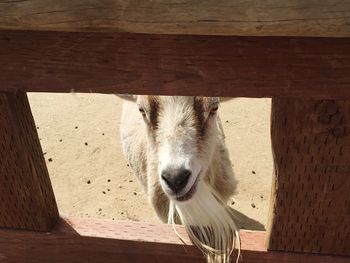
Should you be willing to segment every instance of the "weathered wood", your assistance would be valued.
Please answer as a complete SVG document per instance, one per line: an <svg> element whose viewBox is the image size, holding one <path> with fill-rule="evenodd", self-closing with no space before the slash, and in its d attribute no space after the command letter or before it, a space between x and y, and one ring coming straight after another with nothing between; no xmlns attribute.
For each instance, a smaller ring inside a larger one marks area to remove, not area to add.
<svg viewBox="0 0 350 263"><path fill-rule="evenodd" d="M335 254L342 255L350 255L350 128L350 100L326 100L322 101L273 98L272 103L272 142L275 164L275 177L273 185L273 200L271 210L269 233L269 249L276 250Z"/></svg>
<svg viewBox="0 0 350 263"><path fill-rule="evenodd" d="M20 92L13 94L0 93L0 227L45 231L50 230L55 224L58 217L58 212L47 169L42 153L40 144L26 94ZM2 247L0 250L0 262L1 260Z"/></svg>
<svg viewBox="0 0 350 263"><path fill-rule="evenodd" d="M226 0L222 1L210 0L202 0L176 1L172 0L152 1L138 0L134 1L116 0L29 0L25 1L0 1L0 29L8 29L84 31L109 31L170 34L235 35L272 36L270 35L350 37L350 1L329 0L321 2L317 0L277 0L263 1L259 0L239 1Z"/></svg>
<svg viewBox="0 0 350 263"><path fill-rule="evenodd" d="M66 92L73 90L77 92L122 93L172 95L242 96L247 97L270 97L274 96L328 98L350 98L350 39L259 37L180 36L170 35L153 35L118 33L81 33L2 31L0 35L0 90L13 92L19 89L25 91Z"/></svg>
<svg viewBox="0 0 350 263"><path fill-rule="evenodd" d="M142 222L119 222L108 220L78 219L62 219L54 230L48 233L6 230L0 230L0 259L5 263L20 262L33 263L42 262L63 263L88 262L92 263L125 262L180 262L197 263L205 261L199 250L190 244L182 226L177 226L178 230L184 238L185 244L178 238L170 225L159 225ZM348 263L348 258L316 255L287 253L266 251L264 244L265 232L241 231L242 247L242 262L253 263L259 262L294 263L298 262L319 263Z"/></svg>

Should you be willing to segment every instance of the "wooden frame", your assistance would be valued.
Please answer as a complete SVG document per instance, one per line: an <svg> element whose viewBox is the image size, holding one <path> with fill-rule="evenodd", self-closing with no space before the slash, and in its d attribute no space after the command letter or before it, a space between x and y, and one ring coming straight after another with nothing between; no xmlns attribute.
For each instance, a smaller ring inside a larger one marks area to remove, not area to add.
<svg viewBox="0 0 350 263"><path fill-rule="evenodd" d="M169 226L76 219L60 219L25 92L31 91L52 92L86 92L179 95L273 97L273 112L272 135L275 157L275 177L268 233L242 231L243 262L348 262L350 253L350 201L347 195L350 183L347 167L350 154L348 110L350 106L350 28L349 3L330 0L321 5L300 0L270 1L268 8L261 6L259 0L252 0L248 7L245 2L233 3L228 1L203 0L197 7L198 1L135 1L107 0L103 1L31 0L0 2L0 136L0 184L6 186L0 193L0 261L9 262L80 262L84 256L92 262L114 262L116 256L119 262L142 261L175 261L179 255L184 262L199 262L203 260L197 250L190 245L182 245ZM309 192L319 199L318 206L312 203L302 204ZM312 163L310 172L297 166L306 160ZM160 233L166 238L155 239L142 233ZM316 188L326 179L330 187ZM326 144L329 155L324 156L322 150ZM119 231L127 225L135 230ZM137 233L132 239L122 234L126 234ZM263 244L266 235L269 252ZM51 232L31 232L22 230L47 231ZM325 216L328 210L333 214L329 217ZM300 254L296 252L310 252L315 254ZM330 204L338 204L329 210ZM292 196L294 189L300 189ZM340 198L343 203L336 203ZM320 253L333 255L316 255Z"/></svg>
<svg viewBox="0 0 350 263"><path fill-rule="evenodd" d="M346 1L328 0L321 3L317 1L291 0L271 0L267 3L263 3L259 0L252 0L248 2L233 2L229 0L218 1L214 0L203 0L199 2L195 0L183 1L163 0L159 2L142 0L129 1L117 0L92 1L80 0L40 0L32 1L7 1L1 3L0 16L0 29L52 31L87 32L125 32L159 34L202 35L272 36L341 37L350 37L349 15L350 3Z"/></svg>
<svg viewBox="0 0 350 263"><path fill-rule="evenodd" d="M272 102L271 123L271 135L275 169L272 187L272 195L270 209L268 232L268 247L273 250L286 251L327 253L341 255L350 255L349 232L350 217L349 213L350 167L349 163L350 153L350 104L349 100L313 100L307 99L273 98Z"/></svg>
<svg viewBox="0 0 350 263"><path fill-rule="evenodd" d="M71 92L128 93L140 94L224 96L265 97L287 97L325 99L350 97L349 83L350 39L278 37L195 36L179 35L159 35L101 32L101 33L14 31L0 31L0 58L2 62L0 66L0 91L14 92L18 90L45 92ZM333 91L336 86L337 92Z"/></svg>
<svg viewBox="0 0 350 263"><path fill-rule="evenodd" d="M140 222L84 219L80 218L60 218L55 228L49 233L42 233L26 231L0 230L0 243L2 260L12 262L26 262L30 263L45 262L81 262L85 259L92 263L107 262L149 262L191 262L195 263L205 262L203 255L190 243L183 226L176 226L179 232L184 239L185 244L177 237L170 225L163 225ZM242 241L242 257L240 262L249 263L262 262L284 262L289 263L300 262L317 263L321 262L330 263L347 263L348 259L341 257L332 257L324 255L310 255L291 253L267 251L264 244L265 240L265 232L241 230L240 234ZM17 251L20 246L21 252Z"/></svg>
<svg viewBox="0 0 350 263"><path fill-rule="evenodd" d="M30 107L26 94L21 91L16 94L12 93L8 94L0 93L0 168L0 183L1 187L0 194L0 227L5 227L17 229L29 229L39 231L48 231L55 226L58 216L58 210L50 180L33 118L31 114Z"/></svg>

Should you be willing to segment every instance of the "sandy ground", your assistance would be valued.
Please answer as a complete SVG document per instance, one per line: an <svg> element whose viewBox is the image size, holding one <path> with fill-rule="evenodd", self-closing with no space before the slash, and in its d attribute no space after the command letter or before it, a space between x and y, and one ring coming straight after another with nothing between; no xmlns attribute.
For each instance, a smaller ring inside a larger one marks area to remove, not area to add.
<svg viewBox="0 0 350 263"><path fill-rule="evenodd" d="M87 94L68 94L30 93L29 98L59 208L61 214L86 217L136 220L141 221L158 221L141 188L129 169L122 153L119 135L119 125L122 100L113 95ZM238 193L230 202L232 206L246 223L244 227L254 229L263 229L267 222L267 218L270 194L272 170L272 161L269 124L270 120L270 99L248 99L238 98L222 104L220 114L226 134L226 139L236 175L239 181Z"/></svg>

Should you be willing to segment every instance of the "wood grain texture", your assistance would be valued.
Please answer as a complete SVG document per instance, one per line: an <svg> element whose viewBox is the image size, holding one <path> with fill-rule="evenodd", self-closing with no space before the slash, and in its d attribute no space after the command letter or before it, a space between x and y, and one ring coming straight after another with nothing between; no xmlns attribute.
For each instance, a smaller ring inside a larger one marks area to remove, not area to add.
<svg viewBox="0 0 350 263"><path fill-rule="evenodd" d="M82 33L1 31L0 36L0 90L12 92L19 90L27 91L68 92L72 90L80 92L150 94L167 95L190 95L248 97L269 97L336 98L350 98L350 39L266 37L188 36L131 34L127 33Z"/></svg>
<svg viewBox="0 0 350 263"><path fill-rule="evenodd" d="M269 249L276 250L334 254L350 256L350 126L350 100L313 100L273 98L272 103L272 118L271 122L272 142L275 164L275 177L273 185L273 201L270 218L269 235Z"/></svg>
<svg viewBox="0 0 350 263"><path fill-rule="evenodd" d="M0 227L12 228L43 231L48 231L54 226L58 217L58 212L46 165L42 153L40 144L26 94L19 92L15 94L10 94L0 93ZM0 245L0 262L1 260L1 247Z"/></svg>
<svg viewBox="0 0 350 263"><path fill-rule="evenodd" d="M98 263L103 262L107 263L118 262L122 263L137 262L174 262L197 263L205 261L199 250L190 244L182 226L177 226L178 230L184 238L185 244L178 238L170 225L160 225L141 222L82 219L68 218L70 219L61 219L55 229L49 233L28 232L26 231L0 230L0 260L4 263L24 262L29 263L45 262L60 263L78 263L83 262ZM299 262L318 263L347 263L349 258L291 253L269 252L264 249L265 232L241 231L242 247L242 257L240 262L253 263L268 263L295 263Z"/></svg>
<svg viewBox="0 0 350 263"><path fill-rule="evenodd" d="M228 0L219 1L213 0L204 0L200 1L192 0L185 1L171 0L154 1L138 0L32 0L20 0L10 1L0 1L0 29L71 31L92 31L99 32L103 31L166 34L232 35L269 36L317 36L350 37L350 1L326 0L321 1L316 0L271 0L267 1L253 0L234 1Z"/></svg>

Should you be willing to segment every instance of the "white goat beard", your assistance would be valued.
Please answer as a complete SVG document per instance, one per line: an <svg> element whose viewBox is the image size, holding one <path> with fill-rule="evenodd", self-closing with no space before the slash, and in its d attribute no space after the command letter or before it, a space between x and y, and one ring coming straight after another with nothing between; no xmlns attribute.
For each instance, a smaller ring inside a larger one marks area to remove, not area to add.
<svg viewBox="0 0 350 263"><path fill-rule="evenodd" d="M191 240L204 254L207 258L207 263L229 263L231 255L237 244L238 249L237 262L239 258L240 246L239 237L236 226L234 222L232 213L229 207L204 183L198 184L198 188L195 194L190 200L183 202L176 201L174 200L170 201L168 222L173 224L175 232L175 217L178 216L181 222L185 227L188 234Z"/></svg>

